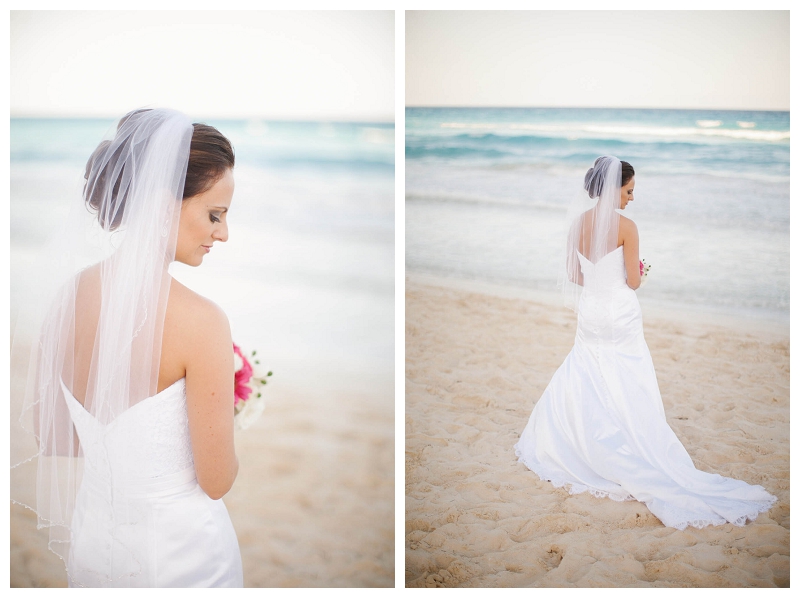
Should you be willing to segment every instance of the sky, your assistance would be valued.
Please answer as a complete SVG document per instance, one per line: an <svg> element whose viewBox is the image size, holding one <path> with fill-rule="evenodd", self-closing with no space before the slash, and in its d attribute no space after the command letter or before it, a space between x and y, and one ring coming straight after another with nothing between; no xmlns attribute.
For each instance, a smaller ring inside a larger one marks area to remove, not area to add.
<svg viewBox="0 0 800 598"><path fill-rule="evenodd" d="M10 107L12 116L117 116L139 106L166 106L197 116L216 118L264 117L281 119L394 121L394 11L283 12L257 11L11 11Z"/></svg>
<svg viewBox="0 0 800 598"><path fill-rule="evenodd" d="M774 110L789 110L789 11L457 11L406 11L406 106L529 106L552 107L687 108Z"/></svg>

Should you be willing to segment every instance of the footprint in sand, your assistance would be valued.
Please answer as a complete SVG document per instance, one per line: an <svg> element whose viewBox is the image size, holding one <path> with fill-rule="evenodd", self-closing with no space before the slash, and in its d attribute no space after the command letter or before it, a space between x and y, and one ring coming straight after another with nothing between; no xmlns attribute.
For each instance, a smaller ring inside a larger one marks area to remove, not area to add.
<svg viewBox="0 0 800 598"><path fill-rule="evenodd" d="M541 559L548 570L548 571L558 567L563 559L564 553L562 548L552 545L548 550L544 557Z"/></svg>

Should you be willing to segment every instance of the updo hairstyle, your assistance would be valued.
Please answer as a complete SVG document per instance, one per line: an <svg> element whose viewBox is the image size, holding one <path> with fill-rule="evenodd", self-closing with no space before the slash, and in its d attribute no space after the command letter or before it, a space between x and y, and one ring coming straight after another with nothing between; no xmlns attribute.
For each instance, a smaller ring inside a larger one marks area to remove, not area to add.
<svg viewBox="0 0 800 598"><path fill-rule="evenodd" d="M234 151L230 141L215 128L206 124L194 123L182 200L187 200L210 189L224 174L226 170L233 168L235 163ZM97 214L98 221L105 230L115 231L121 224L130 189L128 183L120 194L120 189L124 176L124 169L120 169L113 186L110 204L104 211L101 207L108 177L114 174L109 172L125 148L121 144L106 161L106 166L92 173L92 167L96 160L102 160L112 142L107 139L100 143L87 162L85 172L84 199L89 210ZM142 109L128 113L120 120L117 127L118 133L128 119L150 110Z"/></svg>
<svg viewBox="0 0 800 598"><path fill-rule="evenodd" d="M595 169L600 161L607 157L603 156L596 159L594 165L586 172L585 179L584 188L588 193L590 198L596 198L602 193L603 185L603 178L599 176L594 176ZM621 167L621 181L620 186L623 187L628 184L635 174L635 172L631 164L625 161L620 161Z"/></svg>

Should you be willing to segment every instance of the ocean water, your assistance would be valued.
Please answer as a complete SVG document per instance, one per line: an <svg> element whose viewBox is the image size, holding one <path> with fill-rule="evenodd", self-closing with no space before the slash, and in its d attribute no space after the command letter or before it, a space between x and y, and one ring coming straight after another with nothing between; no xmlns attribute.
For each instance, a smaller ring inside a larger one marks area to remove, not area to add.
<svg viewBox="0 0 800 598"><path fill-rule="evenodd" d="M285 384L317 395L323 400L340 392L363 392L392 404L394 391L394 125L383 123L338 123L205 120L229 137L236 152L236 189L228 218L229 242L217 244L198 269L174 263L171 270L176 278L220 305L228 315L235 343L257 350L275 374L272 383L276 389ZM19 304L19 283L33 272L34 262L63 216L80 198L85 162L114 121L102 119L11 119L11 293L12 321Z"/></svg>
<svg viewBox="0 0 800 598"><path fill-rule="evenodd" d="M637 293L644 303L789 321L789 113L694 110L447 108L406 108L406 267L409 272L494 283L524 289L555 292L559 266L563 259L566 207L582 187L584 174L598 155L611 154L631 163L636 171L635 199L623 213L637 223L640 235L640 254L651 266L647 284Z"/></svg>

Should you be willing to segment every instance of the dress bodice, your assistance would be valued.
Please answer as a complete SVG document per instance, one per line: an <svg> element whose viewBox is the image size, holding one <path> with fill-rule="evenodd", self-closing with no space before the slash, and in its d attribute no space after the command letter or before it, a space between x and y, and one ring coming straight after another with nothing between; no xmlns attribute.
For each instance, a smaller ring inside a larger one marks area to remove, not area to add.
<svg viewBox="0 0 800 598"><path fill-rule="evenodd" d="M624 262L623 246L619 246L601 258L597 263L593 263L578 252L581 271L583 275L584 290L591 291L598 291L627 286L627 280Z"/></svg>
<svg viewBox="0 0 800 598"><path fill-rule="evenodd" d="M71 585L94 587L243 587L241 557L235 532L222 500L212 500L200 487L196 478L189 434L185 378L160 392L129 407L108 424L103 424L82 406L62 383L62 391L80 441L83 457L83 474L74 509L68 570Z"/></svg>
<svg viewBox="0 0 800 598"><path fill-rule="evenodd" d="M79 438L84 458L84 475L107 479L109 475L132 484L139 484L188 470L194 467L189 433L185 386L186 379L182 378L156 395L143 400L129 408L108 424L102 424L78 402L62 382L63 393Z"/></svg>
<svg viewBox="0 0 800 598"><path fill-rule="evenodd" d="M621 348L639 344L642 339L642 327L641 312L635 291L628 286L622 245L602 257L597 263L592 263L578 252L583 278L583 290L578 309L578 324L575 341L595 348L601 345Z"/></svg>

